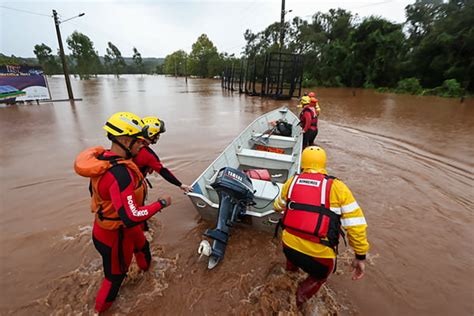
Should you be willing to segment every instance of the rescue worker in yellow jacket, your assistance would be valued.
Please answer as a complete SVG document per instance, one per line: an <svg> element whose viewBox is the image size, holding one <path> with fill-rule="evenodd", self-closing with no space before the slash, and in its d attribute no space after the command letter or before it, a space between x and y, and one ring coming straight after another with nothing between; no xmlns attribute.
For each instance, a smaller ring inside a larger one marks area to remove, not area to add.
<svg viewBox="0 0 474 316"><path fill-rule="evenodd" d="M302 173L292 177L284 184L280 196L274 201L274 209L284 213L282 220L283 229L282 236L283 251L287 259L286 270L291 271L296 271L300 268L310 275L297 286L296 301L299 307L315 294L334 270L339 240L344 228L350 245L356 253L351 265L353 271L352 280L359 280L364 276L365 268L364 262L369 246L366 235L367 224L362 210L356 201L348 187L340 180L327 174L326 167L326 153L321 147L309 146L303 150L301 161Z"/></svg>

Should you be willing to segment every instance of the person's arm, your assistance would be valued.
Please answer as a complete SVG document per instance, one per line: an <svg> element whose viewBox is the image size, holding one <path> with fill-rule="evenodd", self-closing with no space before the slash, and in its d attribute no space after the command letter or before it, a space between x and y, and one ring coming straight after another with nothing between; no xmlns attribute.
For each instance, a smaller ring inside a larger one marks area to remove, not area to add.
<svg viewBox="0 0 474 316"><path fill-rule="evenodd" d="M181 188L182 184L172 173L168 168L162 167L159 173L165 180Z"/></svg>
<svg viewBox="0 0 474 316"><path fill-rule="evenodd" d="M352 192L349 189L342 181L336 179L333 184L336 188L335 193L340 204L334 207L334 209L341 214L341 224L347 234L349 245L354 249L355 257L352 263L353 274L352 279L356 280L360 279L364 276L365 266L364 260L369 249L369 245L366 232L367 224L362 210L353 196ZM333 209L333 205L331 202L331 209Z"/></svg>
<svg viewBox="0 0 474 316"><path fill-rule="evenodd" d="M273 204L274 208L274 210L278 212L282 212L285 210L287 203L287 196L290 185L291 184L293 180L293 175L291 178L286 181L281 190L280 194L275 200Z"/></svg>
<svg viewBox="0 0 474 316"><path fill-rule="evenodd" d="M170 204L168 200L166 199L152 203L148 205L138 206L134 192L134 187L135 185L131 174L128 168L122 164L109 170L108 172L113 178L108 188L109 194L114 207L126 227L133 227L148 219L162 209Z"/></svg>
<svg viewBox="0 0 474 316"><path fill-rule="evenodd" d="M164 167L160 160L158 156L152 149L148 147L144 147L143 152L140 157L142 163L161 175L164 179L170 183L175 185L181 188L184 186L168 168Z"/></svg>

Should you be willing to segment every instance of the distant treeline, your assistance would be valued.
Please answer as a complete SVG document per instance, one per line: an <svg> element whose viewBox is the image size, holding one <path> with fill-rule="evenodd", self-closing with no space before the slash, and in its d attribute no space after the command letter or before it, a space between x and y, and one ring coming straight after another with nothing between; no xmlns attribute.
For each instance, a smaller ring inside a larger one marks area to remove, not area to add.
<svg viewBox="0 0 474 316"><path fill-rule="evenodd" d="M141 74L154 73L158 67L164 63L164 58L146 57L142 58L139 52L134 47L134 57L122 57L121 54L113 56L107 54L104 56L100 56L86 52L82 54L79 52L74 55L65 56L68 65L68 69L71 74L77 75L82 79L87 79L98 74L112 74L116 75L125 74ZM36 45L34 52L37 58L25 58L13 56L9 57L0 53L0 64L16 64L41 65L47 75L63 74L63 69L59 55L53 55L51 48L44 44ZM118 50L114 53L120 54Z"/></svg>
<svg viewBox="0 0 474 316"><path fill-rule="evenodd" d="M352 87L378 88L382 91L391 91L415 94L430 94L451 97L463 96L466 91L474 92L474 1L450 1L444 4L442 0L419 0L405 8L406 21L400 24L394 23L380 17L373 16L362 19L348 11L340 9L332 9L327 13L316 12L309 21L296 17L284 25L284 45L280 48L280 39L281 23L277 22L270 25L258 34L248 30L243 34L247 43L244 49L242 58L251 59L259 58L267 53L279 51L304 55L304 63L303 86ZM185 73L208 77L220 75L226 62L240 62L233 56L229 56L225 53L219 53L207 36L202 35L194 45L189 56L181 50L167 56L163 68L164 73L181 75Z"/></svg>
<svg viewBox="0 0 474 316"><path fill-rule="evenodd" d="M202 34L193 45L190 54L181 49L161 59L142 58L136 47L132 58L123 58L119 49L109 41L105 57L99 57L91 40L85 35L76 31L66 41L72 54L66 57L70 71L84 79L97 74L110 73L118 75L125 73L155 73L179 76L188 75L203 77L212 77L221 75L226 64L244 59L259 58L267 53L279 51L300 54L305 57L303 86L350 87L377 88L382 91L391 91L416 94L432 94L446 96L460 96L474 91L474 0L449 0L446 4L441 0L418 0L405 8L406 22L398 24L377 16L361 18L344 9L332 9L326 13L316 12L309 21L296 17L284 24L284 45L280 47L281 23L275 22L257 34L248 29L244 35L246 42L241 58L218 51L206 34ZM59 59L46 44L35 45L34 52L38 61L48 74L62 73ZM4 59L12 59L0 54L0 63L5 63Z"/></svg>

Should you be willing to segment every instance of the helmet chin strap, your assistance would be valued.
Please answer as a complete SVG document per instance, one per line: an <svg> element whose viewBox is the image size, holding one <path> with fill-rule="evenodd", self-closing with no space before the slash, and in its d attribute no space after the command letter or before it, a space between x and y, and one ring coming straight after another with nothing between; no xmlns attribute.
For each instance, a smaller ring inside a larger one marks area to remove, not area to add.
<svg viewBox="0 0 474 316"><path fill-rule="evenodd" d="M137 139L133 138L133 139L128 148L119 141L115 136L111 135L110 138L110 140L116 144L124 150L126 154L126 159L129 159L133 157L131 150L134 144L136 143Z"/></svg>

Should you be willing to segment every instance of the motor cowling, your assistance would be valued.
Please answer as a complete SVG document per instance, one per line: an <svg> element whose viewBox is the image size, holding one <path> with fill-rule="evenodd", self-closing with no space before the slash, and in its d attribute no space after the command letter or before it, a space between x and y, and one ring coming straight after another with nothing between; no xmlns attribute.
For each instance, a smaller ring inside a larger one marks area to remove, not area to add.
<svg viewBox="0 0 474 316"><path fill-rule="evenodd" d="M254 191L252 183L249 177L243 172L237 169L229 167L223 167L219 172L215 181L210 185L217 191L218 195L221 191L223 191L230 195L234 199L239 201L248 202L252 201L254 196Z"/></svg>

